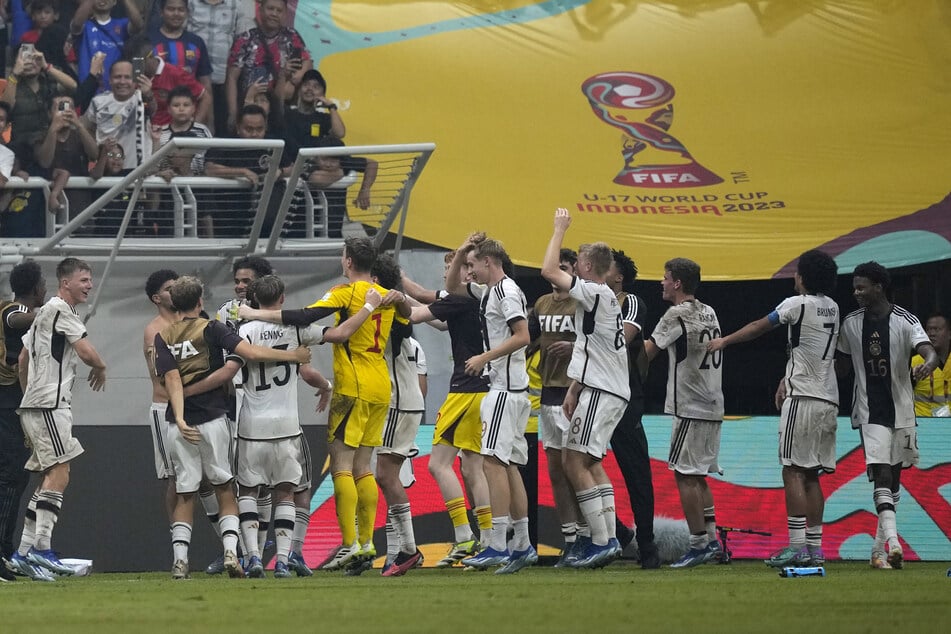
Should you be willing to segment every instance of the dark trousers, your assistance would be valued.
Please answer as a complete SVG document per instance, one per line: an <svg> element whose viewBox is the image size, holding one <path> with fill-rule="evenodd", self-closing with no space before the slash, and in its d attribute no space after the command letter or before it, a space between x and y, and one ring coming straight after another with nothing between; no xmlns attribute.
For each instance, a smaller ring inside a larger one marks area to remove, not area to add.
<svg viewBox="0 0 951 634"><path fill-rule="evenodd" d="M632 510L637 528L636 539L639 547L654 541L654 495L647 438L641 420L643 413L643 399L631 399L612 436L611 446L628 490Z"/></svg>
<svg viewBox="0 0 951 634"><path fill-rule="evenodd" d="M14 409L0 409L0 554L8 559L14 551L13 540L14 529L17 523L20 501L29 481L29 473L23 468L31 452L25 446L24 437L19 418Z"/></svg>
<svg viewBox="0 0 951 634"><path fill-rule="evenodd" d="M528 446L527 464L518 466L526 491L528 503L529 535L531 544L537 547L538 543L538 485L539 481L538 474L539 465L538 460L538 433L526 433L525 436Z"/></svg>

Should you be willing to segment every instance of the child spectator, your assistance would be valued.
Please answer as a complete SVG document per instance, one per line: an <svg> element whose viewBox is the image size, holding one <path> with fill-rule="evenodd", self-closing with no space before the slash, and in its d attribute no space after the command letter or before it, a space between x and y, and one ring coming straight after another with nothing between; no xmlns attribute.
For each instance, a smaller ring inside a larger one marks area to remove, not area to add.
<svg viewBox="0 0 951 634"><path fill-rule="evenodd" d="M263 0L259 11L258 26L236 37L229 56L226 83L229 123L235 120L239 106L244 100L244 95L252 84L262 81L266 82L269 91L276 93L277 80L282 73L286 73L290 79L283 94L275 94L282 101L290 99L304 72L312 68L313 64L300 36L294 29L283 26L283 21L286 10L286 0Z"/></svg>
<svg viewBox="0 0 951 634"><path fill-rule="evenodd" d="M73 17L70 27L78 64L78 75L80 82L88 76L92 59L97 52L105 52L103 83L101 93L110 89L111 67L121 56L123 47L129 37L142 29L143 20L134 0L122 0L128 17L124 18L113 17L112 12L117 0L82 0Z"/></svg>
<svg viewBox="0 0 951 634"><path fill-rule="evenodd" d="M205 88L210 100L212 92L211 73L211 64L205 42L200 36L186 30L189 9L187 0L153 0L160 7L162 21L159 29L150 35L150 39L154 45L153 51L155 55L171 65L182 69L195 78Z"/></svg>
<svg viewBox="0 0 951 634"><path fill-rule="evenodd" d="M125 167L125 156L122 146L113 139L108 138L100 145L98 159L90 171L90 177L97 179L104 177L120 177L129 174L132 169ZM120 192L96 214L94 234L101 236L116 236L131 199L132 188ZM151 204L145 197L144 191L136 204L126 232L126 236L151 237L157 235L158 227L150 223L146 215L150 213Z"/></svg>
<svg viewBox="0 0 951 634"><path fill-rule="evenodd" d="M29 9L33 27L22 35L21 41L33 44L38 52L42 52L47 61L71 75L73 71L69 68L64 50L68 32L59 22L60 14L55 0L32 0L29 5Z"/></svg>
<svg viewBox="0 0 951 634"><path fill-rule="evenodd" d="M203 86L191 75L181 68L171 65L161 58L153 55L151 43L146 36L140 35L131 39L126 47L126 56L132 59L142 57L142 77L138 78L143 94L151 94L154 99L154 108L151 115L152 123L159 126L163 126L169 123L171 119L168 108L168 93L177 86L186 86L192 93L196 103L195 120L205 123L211 115L211 98Z"/></svg>
<svg viewBox="0 0 951 634"><path fill-rule="evenodd" d="M365 210L370 207L370 193L378 171L378 161L361 157L343 156L321 156L316 158L314 167L307 176L308 185L313 188L323 190L327 203L327 218L328 238L343 238L342 231L347 209L347 188L356 182L358 173L363 173L362 183L354 203L358 208ZM313 147L342 147L344 143L333 137L324 137Z"/></svg>
<svg viewBox="0 0 951 634"><path fill-rule="evenodd" d="M51 189L47 204L48 210L52 213L58 212L62 207L61 198L70 175L83 176L88 175L88 164L99 156L97 143L85 126L81 124L75 110L73 98L68 96L58 96L53 98L50 108L50 116L51 122L44 140L35 153L37 161L42 167L52 170Z"/></svg>
<svg viewBox="0 0 951 634"><path fill-rule="evenodd" d="M213 136L208 127L195 121L196 106L193 94L186 86L180 86L173 89L168 95L168 103L171 119L169 123L161 128L158 143L159 148L165 145L171 139L177 137L209 138ZM191 176L204 174L204 151L190 151L184 151L162 161L158 175L168 180L175 176Z"/></svg>

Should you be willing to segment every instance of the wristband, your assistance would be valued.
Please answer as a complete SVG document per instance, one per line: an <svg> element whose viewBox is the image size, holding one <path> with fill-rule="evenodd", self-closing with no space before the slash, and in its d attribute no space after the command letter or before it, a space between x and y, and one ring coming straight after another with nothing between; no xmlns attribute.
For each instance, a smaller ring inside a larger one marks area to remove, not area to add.
<svg viewBox="0 0 951 634"><path fill-rule="evenodd" d="M373 305L368 302L364 304L363 308L367 310L367 311L371 313L376 309Z"/></svg>
<svg viewBox="0 0 951 634"><path fill-rule="evenodd" d="M317 393L314 395L319 396L323 393L327 392L332 391L333 387L332 381L328 380L327 381L327 385L322 388L319 388Z"/></svg>

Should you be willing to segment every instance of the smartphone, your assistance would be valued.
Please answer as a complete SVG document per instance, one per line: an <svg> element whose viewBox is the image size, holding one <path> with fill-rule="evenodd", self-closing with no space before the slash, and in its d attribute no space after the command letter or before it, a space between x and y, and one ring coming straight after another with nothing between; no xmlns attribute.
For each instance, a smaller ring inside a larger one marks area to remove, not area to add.
<svg viewBox="0 0 951 634"><path fill-rule="evenodd" d="M133 81L137 82L139 76L143 73L144 61L144 57L135 57L132 59L133 75Z"/></svg>
<svg viewBox="0 0 951 634"><path fill-rule="evenodd" d="M19 52L19 57L24 60L31 59L36 55L36 50L34 44L30 43L22 43Z"/></svg>
<svg viewBox="0 0 951 634"><path fill-rule="evenodd" d="M63 100L58 103L58 111L60 112L64 112L70 109L71 105L69 101L68 101Z"/></svg>

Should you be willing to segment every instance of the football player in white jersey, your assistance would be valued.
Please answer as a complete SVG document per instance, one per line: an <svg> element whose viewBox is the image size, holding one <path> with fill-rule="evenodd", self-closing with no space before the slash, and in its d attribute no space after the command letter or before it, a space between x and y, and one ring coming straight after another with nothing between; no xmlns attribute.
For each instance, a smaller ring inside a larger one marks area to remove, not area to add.
<svg viewBox="0 0 951 634"><path fill-rule="evenodd" d="M591 531L591 542L571 565L575 567L593 567L603 565L620 554L621 548L616 537L614 489L602 465L612 434L626 407L630 394L627 354L620 307L614 292L605 282L613 260L612 250L605 242L579 245L576 267L577 277L559 268L561 248L571 220L568 210L560 208L555 211L553 233L544 257L541 273L557 290L566 291L577 303L575 316L576 334L567 376L573 380L564 399L563 409L569 423L564 450L565 470L577 498L579 508Z"/></svg>
<svg viewBox="0 0 951 634"><path fill-rule="evenodd" d="M529 539L527 493L517 466L528 462L527 444L524 434L530 412L525 350L530 340L525 296L516 283L505 272L511 261L501 243L478 233L470 236L456 252L446 276L447 291L480 300L480 317L483 326L484 352L467 359L465 372L472 376L488 373L490 389L482 401L480 410L483 426L481 449L482 465L488 486L493 517L489 541L479 553L462 561L464 565L483 569L508 562L519 562L506 568L507 573L537 562L537 554ZM511 556L506 541L506 533L510 517L514 530ZM474 282L462 283L460 273L464 264Z"/></svg>
<svg viewBox="0 0 951 634"><path fill-rule="evenodd" d="M898 539L896 517L901 471L918 463L918 451L912 382L928 376L937 367L938 359L934 348L916 316L888 300L890 276L887 270L876 261L857 265L853 273L853 294L860 308L846 316L842 322L838 346L841 372L847 372L849 360L855 374L852 410L852 426L860 430L869 478L874 484L873 499L878 517L878 525L870 562L873 568L902 568L903 550ZM911 356L917 352L925 362L911 369Z"/></svg>
<svg viewBox="0 0 951 634"><path fill-rule="evenodd" d="M88 338L86 328L75 307L86 301L93 287L91 267L82 260L70 257L59 262L56 271L58 293L37 310L32 326L23 339L24 346L18 358L18 371L24 394L18 411L25 437L32 450L25 469L42 473L42 479L28 507L19 548L12 560L25 574L29 574L22 562L32 563L59 574L73 574L74 570L60 561L51 547L51 536L62 505L64 493L69 481L70 463L85 450L72 434L71 394L78 360L90 367L88 382L93 391L104 390L106 378L106 365Z"/></svg>
<svg viewBox="0 0 951 634"><path fill-rule="evenodd" d="M708 473L721 471L718 462L721 426L724 410L721 380L722 352L707 352L706 344L721 335L718 320L714 309L694 298L700 282L700 268L698 264L685 258L675 258L665 263L665 273L662 281L663 299L675 304L666 311L649 339L645 341L645 352L650 360L661 350L668 349L669 363L665 412L674 416L668 465L674 472L683 509L690 533L690 549L670 567L681 568L699 565L718 557L721 551L717 538L713 497L706 479Z"/></svg>
<svg viewBox="0 0 951 634"><path fill-rule="evenodd" d="M391 387L391 400L383 432L382 445L376 449L376 479L387 503L388 545L387 561L382 572L383 576L401 576L421 562L422 556L416 545L410 502L400 476L405 461L413 455L416 435L426 408L416 363L419 353L414 349L411 324L395 321L384 354L389 371ZM399 289L401 281L401 269L394 259L386 254L380 254L371 270L375 281L384 288ZM391 537L395 537L399 550L391 560L389 554ZM391 536L389 528L396 534Z"/></svg>
<svg viewBox="0 0 951 634"><path fill-rule="evenodd" d="M777 407L781 409L779 433L779 455L785 492L789 544L766 560L767 565L779 568L790 565L821 565L825 562L821 547L824 500L819 475L835 471L835 446L838 406L838 389L834 363L839 327L839 308L830 296L835 290L837 266L833 258L820 250L809 250L799 257L794 282L798 295L785 300L766 316L750 323L732 334L714 339L707 344L707 351L713 354L732 344L750 341L781 325L786 325L789 356L784 377L777 393Z"/></svg>
<svg viewBox="0 0 951 634"><path fill-rule="evenodd" d="M297 374L299 369L286 362L243 362L239 356L230 355L223 371L234 374L243 363L245 394L237 423L238 444L236 477L239 487L238 508L248 561L246 566L249 577L264 577L260 554L258 504L257 492L261 489L273 490L275 501L274 523L276 548L275 578L290 577L289 559L297 512L295 497L303 486L310 488L309 451L300 426L297 407ZM283 326L261 321L244 322L239 327L239 336L255 345L277 349L291 349L329 342L344 342L372 313L366 306L334 328L314 325L306 327ZM280 310L284 301L284 283L276 275L266 275L251 282L247 290L262 310ZM332 384L317 373L315 378L306 377L301 371L301 376L320 390L319 396L330 395ZM367 293L367 303L375 309L381 299L378 293ZM220 380L214 374L209 380Z"/></svg>

